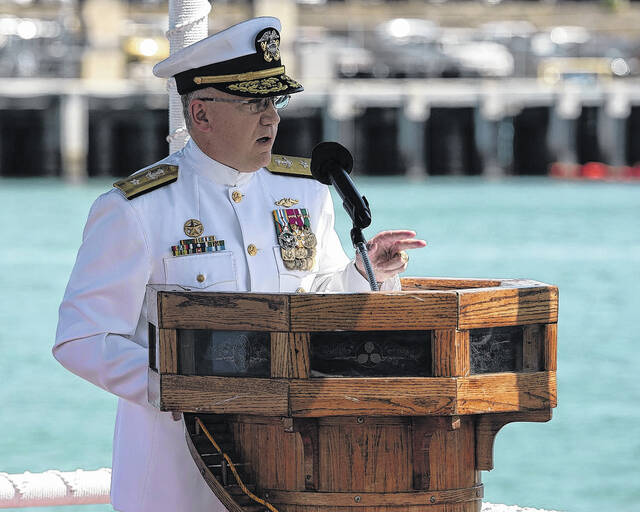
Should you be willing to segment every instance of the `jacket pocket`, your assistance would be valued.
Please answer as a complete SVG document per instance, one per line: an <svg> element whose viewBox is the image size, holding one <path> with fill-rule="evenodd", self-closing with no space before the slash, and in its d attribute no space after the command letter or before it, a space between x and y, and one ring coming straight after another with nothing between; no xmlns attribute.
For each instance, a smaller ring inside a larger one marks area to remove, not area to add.
<svg viewBox="0 0 640 512"><path fill-rule="evenodd" d="M216 253L203 253L181 256L164 258L164 264L166 280L166 284L178 285L191 288L204 289L211 291L237 291L237 279L233 255L229 250Z"/></svg>

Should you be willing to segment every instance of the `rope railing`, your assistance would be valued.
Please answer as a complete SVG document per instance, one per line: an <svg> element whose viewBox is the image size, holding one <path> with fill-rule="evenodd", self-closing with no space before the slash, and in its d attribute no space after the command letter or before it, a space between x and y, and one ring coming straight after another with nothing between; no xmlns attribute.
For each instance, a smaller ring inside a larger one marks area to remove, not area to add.
<svg viewBox="0 0 640 512"><path fill-rule="evenodd" d="M0 509L16 509L20 508L104 504L109 503L111 468L103 468L89 471L80 469L72 472L63 472L56 470L51 470L40 473L33 473L11 474L0 472ZM482 512L556 512L532 508L483 502L482 507Z"/></svg>
<svg viewBox="0 0 640 512"><path fill-rule="evenodd" d="M94 471L77 470L72 472L63 472L56 470L51 470L40 473L27 472L20 474L11 474L0 472L0 509L15 508L60 506L71 505L108 504L109 500L111 473L111 468L102 468Z"/></svg>

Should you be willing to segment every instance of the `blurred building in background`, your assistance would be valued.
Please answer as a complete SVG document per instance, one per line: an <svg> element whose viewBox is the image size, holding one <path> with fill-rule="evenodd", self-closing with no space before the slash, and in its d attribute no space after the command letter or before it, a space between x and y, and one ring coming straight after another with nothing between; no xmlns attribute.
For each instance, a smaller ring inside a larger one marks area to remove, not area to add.
<svg viewBox="0 0 640 512"><path fill-rule="evenodd" d="M283 19L286 67L307 89L284 111L275 152L308 156L313 146L322 139L340 140L354 151L357 171L365 174L452 175L557 175L569 177L640 179L640 1L539 1L479 0L475 1L333 0L215 0L209 21L211 33L254 15L273 14ZM149 0L0 0L0 176L123 176L166 155L167 101L165 84L151 74L152 65L168 55L166 1Z"/></svg>

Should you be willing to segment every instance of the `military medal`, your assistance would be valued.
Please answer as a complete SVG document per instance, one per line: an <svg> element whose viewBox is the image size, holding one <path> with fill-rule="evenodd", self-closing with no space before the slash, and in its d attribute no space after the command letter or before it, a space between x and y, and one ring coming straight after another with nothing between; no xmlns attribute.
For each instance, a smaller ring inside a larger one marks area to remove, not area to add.
<svg viewBox="0 0 640 512"><path fill-rule="evenodd" d="M273 214L276 230L276 234L281 250L282 259L286 268L290 270L311 270L314 264L315 260L317 240L311 229L311 225L309 215L307 209L296 209L289 208L285 209L273 210Z"/></svg>
<svg viewBox="0 0 640 512"><path fill-rule="evenodd" d="M181 256L193 254L215 252L225 250L225 244L224 240L218 240L214 235L200 236L204 231L204 227L200 221L196 219L190 219L184 223L184 231L187 236L191 236L191 238L180 240L177 245L170 246L173 256Z"/></svg>

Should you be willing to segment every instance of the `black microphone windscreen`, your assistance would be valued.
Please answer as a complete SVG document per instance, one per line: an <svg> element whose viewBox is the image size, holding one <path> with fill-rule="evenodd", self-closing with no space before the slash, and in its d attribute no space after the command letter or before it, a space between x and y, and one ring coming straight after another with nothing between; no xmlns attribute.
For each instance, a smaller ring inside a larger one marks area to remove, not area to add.
<svg viewBox="0 0 640 512"><path fill-rule="evenodd" d="M353 158L350 152L343 146L336 142L321 142L312 150L311 167L311 171L314 178L324 184L330 185L331 183L329 176L332 165L336 165L350 174L353 167Z"/></svg>

